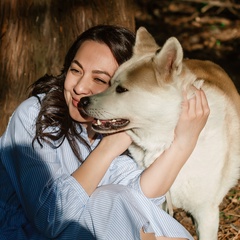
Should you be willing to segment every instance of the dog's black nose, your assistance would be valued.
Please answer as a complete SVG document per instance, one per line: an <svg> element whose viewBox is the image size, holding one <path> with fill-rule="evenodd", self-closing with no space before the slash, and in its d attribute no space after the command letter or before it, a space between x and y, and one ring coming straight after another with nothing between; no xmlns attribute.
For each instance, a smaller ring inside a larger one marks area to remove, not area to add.
<svg viewBox="0 0 240 240"><path fill-rule="evenodd" d="M78 104L78 107L83 108L83 107L87 107L88 106L90 102L90 98L88 97L83 97Z"/></svg>

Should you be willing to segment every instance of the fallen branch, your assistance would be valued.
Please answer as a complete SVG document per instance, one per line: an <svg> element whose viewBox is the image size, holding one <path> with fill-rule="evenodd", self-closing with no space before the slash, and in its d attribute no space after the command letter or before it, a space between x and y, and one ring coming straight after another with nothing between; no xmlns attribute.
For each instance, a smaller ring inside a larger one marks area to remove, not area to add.
<svg viewBox="0 0 240 240"><path fill-rule="evenodd" d="M226 8L232 13L235 15L238 15L238 12L234 9L240 9L240 4L237 4L229 0L222 1L216 0L207 1L201 0L180 0L183 2L201 3L207 4L201 10L202 13L204 13L210 9L210 8L214 7L218 7L220 8L218 12L219 13L225 9Z"/></svg>
<svg viewBox="0 0 240 240"><path fill-rule="evenodd" d="M202 3L213 6L219 7L230 8L230 7L233 8L240 9L240 4L233 3L232 1L228 0L223 1L215 0L208 1L206 0L207 1L201 0L181 0L179 1L187 2L198 3Z"/></svg>

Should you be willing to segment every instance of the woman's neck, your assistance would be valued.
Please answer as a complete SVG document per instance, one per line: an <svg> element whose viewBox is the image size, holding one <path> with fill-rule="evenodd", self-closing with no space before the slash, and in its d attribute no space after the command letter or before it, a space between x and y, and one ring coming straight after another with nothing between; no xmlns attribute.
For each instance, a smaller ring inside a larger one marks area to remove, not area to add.
<svg viewBox="0 0 240 240"><path fill-rule="evenodd" d="M88 136L89 142L92 144L96 137L96 133L92 128L92 124L90 123L88 124L83 124L83 125L86 129Z"/></svg>

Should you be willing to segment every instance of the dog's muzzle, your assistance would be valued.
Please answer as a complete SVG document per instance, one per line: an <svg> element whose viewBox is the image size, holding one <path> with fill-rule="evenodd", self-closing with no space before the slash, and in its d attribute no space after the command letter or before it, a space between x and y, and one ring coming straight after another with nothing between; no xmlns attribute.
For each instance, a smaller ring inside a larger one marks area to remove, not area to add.
<svg viewBox="0 0 240 240"><path fill-rule="evenodd" d="M88 97L84 97L79 101L78 105L78 109L80 113L83 117L87 117L89 116L85 110L84 108L88 106L90 103L90 98Z"/></svg>
<svg viewBox="0 0 240 240"><path fill-rule="evenodd" d="M78 104L78 108L82 108L87 107L90 103L90 98L88 97L85 97L81 98L81 99Z"/></svg>
<svg viewBox="0 0 240 240"><path fill-rule="evenodd" d="M130 121L126 119L94 119L92 123L92 127L95 131L102 132L117 131L123 128L127 125L128 125ZM84 97L79 101L78 105L78 109L82 116L83 115L88 115L88 114L85 109L87 107L90 105L90 98L88 97Z"/></svg>

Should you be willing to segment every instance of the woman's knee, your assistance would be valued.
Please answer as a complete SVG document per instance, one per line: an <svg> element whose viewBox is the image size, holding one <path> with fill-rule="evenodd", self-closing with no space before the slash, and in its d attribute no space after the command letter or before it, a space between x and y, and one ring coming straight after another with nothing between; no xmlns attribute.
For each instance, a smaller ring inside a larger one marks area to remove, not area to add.
<svg viewBox="0 0 240 240"><path fill-rule="evenodd" d="M189 240L185 238L176 238L162 237L156 237L156 240Z"/></svg>
<svg viewBox="0 0 240 240"><path fill-rule="evenodd" d="M166 237L160 236L162 237L156 237L154 233L144 233L144 232L141 228L140 234L141 240L188 240L185 238L172 238Z"/></svg>
<svg viewBox="0 0 240 240"><path fill-rule="evenodd" d="M155 240L158 238L156 238L154 233L145 233L141 228L140 235L141 240Z"/></svg>

